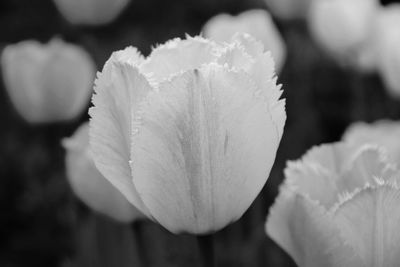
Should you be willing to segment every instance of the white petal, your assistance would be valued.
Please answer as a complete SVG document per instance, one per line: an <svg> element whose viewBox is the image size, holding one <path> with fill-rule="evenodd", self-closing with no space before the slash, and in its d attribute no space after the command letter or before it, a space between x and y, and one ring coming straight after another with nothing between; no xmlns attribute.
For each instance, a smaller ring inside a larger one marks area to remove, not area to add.
<svg viewBox="0 0 400 267"><path fill-rule="evenodd" d="M147 215L149 215L145 206L141 200L137 191L132 181L132 175L129 164L130 158L131 137L133 133L133 122L135 114L139 107L140 102L152 89L143 75L139 73L138 69L127 63L123 63L115 61L111 61L102 72L108 77L103 78L101 73L96 83L95 92L93 99L94 106L90 109L89 113L91 117L90 126L90 143L94 161L100 172L116 187L124 194L126 198L142 212Z"/></svg>
<svg viewBox="0 0 400 267"><path fill-rule="evenodd" d="M79 115L87 107L92 89L95 67L93 62L88 53L78 46L66 43L61 40L53 39L49 44L43 45L35 41L25 41L5 48L2 55L2 67L6 88L14 105L23 118L32 123L42 123L69 120L74 118Z"/></svg>
<svg viewBox="0 0 400 267"><path fill-rule="evenodd" d="M284 62L286 55L286 46L270 15L267 11L260 9L255 9L243 12L236 16L232 16L225 14L218 15L211 19L204 25L203 30L206 37L219 42L228 42L232 41L232 37L237 33L244 33L249 34L262 43L266 51L271 51L273 57L276 63L277 69L280 70Z"/></svg>
<svg viewBox="0 0 400 267"><path fill-rule="evenodd" d="M363 266L362 262L354 252L352 248L346 244L339 230L335 225L325 209L316 203L311 201L306 197L297 194L286 187L282 187L279 196L271 210L266 223L266 230L269 236L283 248L287 253L293 257L298 266L316 267L325 266L336 267L351 266Z"/></svg>
<svg viewBox="0 0 400 267"><path fill-rule="evenodd" d="M388 164L388 163L378 147L366 145L361 147L356 146L354 147L345 143L333 143L311 148L300 161L290 162L285 170L285 174L289 186L298 192L308 196L322 205L327 209L331 208L339 199L341 195L352 192L358 188L362 188L367 184L373 185L382 180L395 182L397 178L398 172L393 165Z"/></svg>
<svg viewBox="0 0 400 267"><path fill-rule="evenodd" d="M338 226L348 242L356 251L364 261L366 266L396 267L400 261L400 233L398 229L400 218L400 192L397 187L386 184L375 187L368 187L356 193L338 207L334 214L335 222Z"/></svg>
<svg viewBox="0 0 400 267"><path fill-rule="evenodd" d="M217 62L222 65L226 64L234 70L242 70L249 74L263 96L269 103L271 114L276 110L278 114L272 116L274 120L277 117L281 114L280 110L285 107L285 100L278 101L282 93L281 86L276 86L276 81L274 67L274 62L269 52L264 52L263 45L248 34L238 34L233 35L233 43L225 48L225 49L218 58ZM283 129L278 127L281 136Z"/></svg>
<svg viewBox="0 0 400 267"><path fill-rule="evenodd" d="M213 63L199 71L189 71L159 86L161 91L150 95L148 104L143 106L141 126L133 140L132 151L134 182L143 200L156 220L172 232L182 232L201 233L218 230L241 216L252 202L266 181L274 160L276 151L281 137L268 111L268 102L256 96L257 88L245 73L229 71ZM285 115L281 115L279 120L275 122L279 127L283 127ZM285 113L283 108L280 113Z"/></svg>
<svg viewBox="0 0 400 267"><path fill-rule="evenodd" d="M339 192L346 192L350 193L358 188L363 188L366 184L373 185L380 183L380 180L393 182L400 181L400 173L394 165L390 164L385 155L378 147L369 145L362 145L356 152L354 156L345 166L342 174L337 182L338 184Z"/></svg>
<svg viewBox="0 0 400 267"><path fill-rule="evenodd" d="M88 150L89 146L89 125L86 123L80 126L71 138L63 140L64 147L66 148L66 165L67 177L74 192L81 200L91 208L112 218L122 222L129 222L143 217L143 215L111 184L101 175L95 166Z"/></svg>
<svg viewBox="0 0 400 267"><path fill-rule="evenodd" d="M60 12L69 22L73 24L92 25L100 25L108 23L115 19L117 16L125 7L131 0L115 0L111 1L107 0L53 0L56 6Z"/></svg>
<svg viewBox="0 0 400 267"><path fill-rule="evenodd" d="M90 99L92 93L93 83L95 76L95 66L89 54L79 46L68 44L59 39L54 39L49 42L46 52L50 54L46 62L41 70L41 74L42 100L43 113L54 120L62 120L75 118L84 111L86 112Z"/></svg>
<svg viewBox="0 0 400 267"><path fill-rule="evenodd" d="M265 0L265 2L268 8L273 15L276 16L281 19L285 19L289 20L296 19L303 19L306 15L308 10L309 4L311 0Z"/></svg>
<svg viewBox="0 0 400 267"><path fill-rule="evenodd" d="M39 74L47 59L48 55L41 44L35 41L25 41L14 45L10 45L4 48L1 59L1 66L3 79L9 96L16 109L27 121L34 122L39 121L42 116L42 110L40 107L40 98L42 98L40 87L40 78Z"/></svg>
<svg viewBox="0 0 400 267"><path fill-rule="evenodd" d="M362 122L357 122L350 125L343 135L342 139L353 144L357 145L368 144L366 143L375 144L381 146L386 149L389 155L389 159L390 161L399 165L400 163L400 142L397 141L400 135L400 121L380 120L369 124Z"/></svg>
<svg viewBox="0 0 400 267"><path fill-rule="evenodd" d="M215 61L216 53L218 48L216 44L200 37L188 37L185 40L175 39L157 47L153 50L151 54L141 66L141 70L145 73L150 75L153 79L152 81L156 84L166 79L168 79L172 76L188 70L198 69L203 64L210 63Z"/></svg>
<svg viewBox="0 0 400 267"><path fill-rule="evenodd" d="M361 50L369 38L370 31L375 14L378 9L379 1L375 0L337 0L333 1L329 0L312 0L308 14L308 20L310 31L313 36L316 40L324 49L333 54L335 58L343 61L353 63L353 61L357 62L359 53L365 52Z"/></svg>
<svg viewBox="0 0 400 267"><path fill-rule="evenodd" d="M372 32L373 32L372 41L375 45L375 55L377 63L377 68L388 91L393 97L400 98L400 80L398 75L400 68L400 53L399 49L400 43L400 33L398 29L398 26L400 22L400 4L395 3L388 6L381 8L377 14L375 23Z"/></svg>

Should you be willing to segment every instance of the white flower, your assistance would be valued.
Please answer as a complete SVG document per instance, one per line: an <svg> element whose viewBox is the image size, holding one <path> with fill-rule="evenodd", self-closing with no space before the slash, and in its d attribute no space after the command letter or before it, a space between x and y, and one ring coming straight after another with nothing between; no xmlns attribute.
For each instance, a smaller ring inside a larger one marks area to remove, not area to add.
<svg viewBox="0 0 400 267"><path fill-rule="evenodd" d="M308 22L310 30L315 39L321 46L341 63L354 65L362 70L369 70L373 69L373 62L370 54L368 40L373 21L379 5L377 0L311 0L310 9L308 16Z"/></svg>
<svg viewBox="0 0 400 267"><path fill-rule="evenodd" d="M399 140L400 136L400 122L387 120L380 120L370 124L363 122L358 122L354 123L348 127L343 136L343 140L355 145L372 144L379 145L387 151L390 160L400 166L400 144Z"/></svg>
<svg viewBox="0 0 400 267"><path fill-rule="evenodd" d="M273 15L279 18L287 20L297 19L301 19L305 17L308 11L310 3L311 0L265 0L265 2L268 8Z"/></svg>
<svg viewBox="0 0 400 267"><path fill-rule="evenodd" d="M270 237L289 253L300 267L335 266L339 267L348 266L374 267L379 266L399 266L400 236L398 229L398 223L400 219L400 191L398 185L400 177L400 173L394 166L389 164L380 150L372 146L359 147L344 143L336 143L313 148L300 160L288 163L285 173L286 178L275 203L271 209L266 225L266 230Z"/></svg>
<svg viewBox="0 0 400 267"><path fill-rule="evenodd" d="M400 4L393 4L382 8L378 13L372 32L371 41L374 45L375 58L378 72L379 72L390 94L395 97L400 98L400 26Z"/></svg>
<svg viewBox="0 0 400 267"><path fill-rule="evenodd" d="M128 4L131 0L54 0L55 5L62 14L69 22L73 24L92 25L100 25L109 23L117 17Z"/></svg>
<svg viewBox="0 0 400 267"><path fill-rule="evenodd" d="M267 11L259 9L251 10L243 12L236 16L232 16L228 14L219 14L212 18L203 26L204 36L218 42L229 42L234 35L238 32L247 33L251 35L257 40L262 42L266 50L271 51L274 60L276 64L276 68L279 72L283 66L286 56L286 46L281 36L270 15Z"/></svg>
<svg viewBox="0 0 400 267"><path fill-rule="evenodd" d="M129 222L144 217L132 204L130 204L127 200L112 184L101 175L95 166L89 151L89 126L87 122L79 127L71 138L63 139L63 144L66 150L66 170L68 180L75 194L87 205L94 210L104 214L116 220L123 222Z"/></svg>
<svg viewBox="0 0 400 267"><path fill-rule="evenodd" d="M104 67L96 82L93 100L94 107L90 109L90 141L95 163L102 174L127 197L129 201L150 218L158 222L173 233L183 232L200 233L215 231L240 218L255 198L267 180L281 138L286 117L284 100L279 100L281 91L274 76L273 61L268 53L264 53L263 46L247 35L238 36L233 43L218 44L200 37L172 40L158 47L145 59L132 47L113 54Z"/></svg>
<svg viewBox="0 0 400 267"><path fill-rule="evenodd" d="M8 93L13 104L22 117L28 121L33 123L52 122L72 119L79 115L87 107L91 93L95 70L94 64L87 52L75 45L65 43L61 40L53 39L49 44L43 45L35 41L26 41L13 45L9 45L3 50L1 58L3 77Z"/></svg>

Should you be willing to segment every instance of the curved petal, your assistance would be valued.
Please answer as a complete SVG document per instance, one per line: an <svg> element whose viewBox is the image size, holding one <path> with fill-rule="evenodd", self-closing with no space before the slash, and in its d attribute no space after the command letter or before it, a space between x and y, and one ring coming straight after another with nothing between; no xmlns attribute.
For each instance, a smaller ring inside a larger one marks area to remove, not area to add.
<svg viewBox="0 0 400 267"><path fill-rule="evenodd" d="M46 48L49 55L47 60L41 69L40 75L41 79L40 85L42 92L42 96L40 103L42 107L44 121L60 121L75 118L84 111L86 112L89 103L96 71L96 67L90 55L82 48L76 45L67 44L60 39L54 38L49 43Z"/></svg>
<svg viewBox="0 0 400 267"><path fill-rule="evenodd" d="M152 77L152 83L157 84L164 80L168 79L174 75L179 74L185 71L200 68L201 65L213 62L215 61L218 46L214 43L206 39L199 37L189 37L188 35L187 39L182 40L177 38L155 48L146 60L141 66L142 71Z"/></svg>
<svg viewBox="0 0 400 267"><path fill-rule="evenodd" d="M63 140L63 144L66 150L66 165L67 177L75 194L91 208L121 222L129 222L144 217L112 184L101 175L95 166L89 153L89 125L86 123L79 127L72 137Z"/></svg>
<svg viewBox="0 0 400 267"><path fill-rule="evenodd" d="M316 267L323 266L335 266L339 267L346 266L363 266L361 259L357 256L352 248L346 244L339 230L335 225L329 215L324 208L306 197L299 195L289 189L283 187L277 200L271 209L267 220L266 227L267 234L284 249L287 253L293 257L298 266Z"/></svg>
<svg viewBox="0 0 400 267"><path fill-rule="evenodd" d="M396 167L388 161L385 153L379 147L371 145L363 145L355 154L353 158L347 163L342 174L337 182L340 192L346 192L350 193L358 188L362 188L366 185L375 185L380 182L380 180L392 182L400 181L400 174Z"/></svg>
<svg viewBox="0 0 400 267"><path fill-rule="evenodd" d="M271 52L276 63L277 69L280 70L284 62L286 55L286 48L284 42L269 13L262 9L254 9L245 11L236 16L232 16L227 14L220 14L212 18L204 25L203 29L205 36L218 42L230 42L235 39L234 37L236 33L243 34L249 34L251 35L262 43L261 48L264 53L264 49Z"/></svg>
<svg viewBox="0 0 400 267"><path fill-rule="evenodd" d="M338 226L348 242L356 251L365 262L365 266L375 266L390 267L397 266L400 261L400 233L398 229L400 218L400 192L396 185L383 184L375 187L367 187L360 191L356 192L347 198L333 213L335 222Z"/></svg>
<svg viewBox="0 0 400 267"><path fill-rule="evenodd" d="M301 160L288 163L288 167L285 169L286 183L294 190L308 196L322 205L327 209L331 208L339 199L342 194L350 193L358 188L362 188L367 184L373 185L377 183L378 179L383 179L387 181L396 181L398 176L398 172L394 166L389 164L379 148L367 145L359 147L357 146L353 147L345 143L334 143L312 148Z"/></svg>
<svg viewBox="0 0 400 267"><path fill-rule="evenodd" d="M147 104L143 106L141 125L133 140L132 151L134 182L143 200L156 220L172 232L182 232L201 233L218 230L241 216L249 206L259 192L266 181L274 160L276 151L281 137L268 110L268 102L264 99L256 96L257 88L245 73L232 71L212 63L198 71L189 71L160 85L160 91L150 95ZM285 120L276 121L282 128Z"/></svg>
<svg viewBox="0 0 400 267"><path fill-rule="evenodd" d="M369 124L364 122L358 122L354 123L348 127L343 135L342 139L350 143L358 145L367 144L367 143L379 145L385 148L390 156L390 160L395 163L400 164L400 144L398 141L400 134L400 122L396 121L384 120L380 120Z"/></svg>
<svg viewBox="0 0 400 267"><path fill-rule="evenodd" d="M46 51L44 46L38 42L33 40L27 40L14 45L9 45L3 49L1 57L1 67L3 80L9 96L17 111L29 122L40 122L44 115L41 101L44 99L40 85L41 81L40 72L47 60L49 55Z"/></svg>
<svg viewBox="0 0 400 267"><path fill-rule="evenodd" d="M91 117L90 126L90 144L93 157L95 163L100 172L116 187L124 194L126 198L142 212L147 215L149 215L132 181L132 175L129 164L130 158L131 137L133 133L133 121L135 112L138 110L140 102L152 89L143 75L139 73L138 69L127 63L123 63L112 60L106 64L102 74L100 74L96 82L95 93L92 100L94 105L89 111ZM106 79L102 75L108 76Z"/></svg>

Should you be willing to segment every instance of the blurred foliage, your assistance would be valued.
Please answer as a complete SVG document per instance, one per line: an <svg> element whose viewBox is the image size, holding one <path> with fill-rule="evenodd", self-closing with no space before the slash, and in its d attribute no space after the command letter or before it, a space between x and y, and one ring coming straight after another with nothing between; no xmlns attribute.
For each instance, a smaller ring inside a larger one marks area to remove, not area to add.
<svg viewBox="0 0 400 267"><path fill-rule="evenodd" d="M87 114L70 123L32 126L24 122L12 107L2 83L0 89L0 117L2 124L0 131L1 146L0 151L0 266L8 267L21 266L103 267L116 266L198 266L198 254L195 237L186 235L175 236L152 222L143 222L132 225L121 225L99 215L93 214L73 196L66 181L64 166L64 152L60 144L60 139L71 135L80 123L88 119ZM288 47L288 59L278 79L283 85L287 106L288 120L275 164L268 181L262 192L242 219L216 234L216 253L218 266L295 266L291 259L264 233L264 223L268 210L277 194L286 160L299 158L311 145L338 140L348 124L357 120L371 121L381 118L400 119L400 106L398 102L389 98L377 76L360 74L352 70L341 68L321 51L310 38L304 22L277 22ZM44 42L56 35L86 48L93 57L99 69L112 52L128 45L136 46L145 54L150 53L150 47L174 37L198 34L204 22L212 16L220 12L236 13L251 8L264 8L263 0L169 0L133 0L116 21L106 26L98 27L78 27L68 24L60 15L50 0L1 0L0 5L0 48L6 44L33 38Z"/></svg>

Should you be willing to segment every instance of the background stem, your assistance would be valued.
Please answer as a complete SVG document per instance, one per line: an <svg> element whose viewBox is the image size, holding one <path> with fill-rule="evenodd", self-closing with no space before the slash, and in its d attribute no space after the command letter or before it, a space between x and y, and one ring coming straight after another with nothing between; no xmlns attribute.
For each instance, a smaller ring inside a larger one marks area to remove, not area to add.
<svg viewBox="0 0 400 267"><path fill-rule="evenodd" d="M214 267L216 266L215 262L214 247L214 243L213 236L214 235L211 234L207 235L197 236L197 240L198 244L200 257L202 261L202 266L205 267Z"/></svg>

